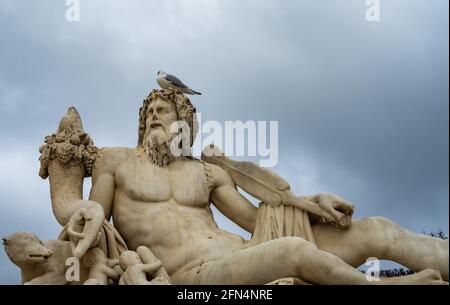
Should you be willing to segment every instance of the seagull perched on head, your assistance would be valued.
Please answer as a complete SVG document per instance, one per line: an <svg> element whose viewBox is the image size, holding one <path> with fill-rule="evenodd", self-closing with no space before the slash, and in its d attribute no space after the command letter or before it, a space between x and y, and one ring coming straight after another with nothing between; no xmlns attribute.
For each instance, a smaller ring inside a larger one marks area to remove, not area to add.
<svg viewBox="0 0 450 305"><path fill-rule="evenodd" d="M175 76L170 74L168 74L162 71L158 71L156 79L157 82L162 89L177 89L179 90L183 93L191 95L201 95L201 93L193 90L186 85L179 79Z"/></svg>

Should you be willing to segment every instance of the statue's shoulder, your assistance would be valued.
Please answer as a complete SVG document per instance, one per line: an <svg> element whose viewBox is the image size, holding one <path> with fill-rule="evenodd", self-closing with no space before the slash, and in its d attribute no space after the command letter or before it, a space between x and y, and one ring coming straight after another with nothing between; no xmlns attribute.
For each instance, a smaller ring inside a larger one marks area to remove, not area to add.
<svg viewBox="0 0 450 305"><path fill-rule="evenodd" d="M128 160L131 156L136 154L136 148L118 147L103 147L105 148L100 148L97 154L94 164L93 171L93 175L104 173L109 173L114 174L119 165Z"/></svg>
<svg viewBox="0 0 450 305"><path fill-rule="evenodd" d="M228 173L225 170L218 166L214 164L201 160L195 160L203 164L203 166L208 180L211 185L212 186L216 186L233 183L232 179Z"/></svg>
<svg viewBox="0 0 450 305"><path fill-rule="evenodd" d="M215 182L215 185L234 184L234 183L230 175L222 168L214 164L209 164L212 170L213 181Z"/></svg>

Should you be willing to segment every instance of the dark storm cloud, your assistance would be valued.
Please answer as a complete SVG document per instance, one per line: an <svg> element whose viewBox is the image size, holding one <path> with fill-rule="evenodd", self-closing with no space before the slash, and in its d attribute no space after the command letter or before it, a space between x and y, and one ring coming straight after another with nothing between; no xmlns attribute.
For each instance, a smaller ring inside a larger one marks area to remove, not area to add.
<svg viewBox="0 0 450 305"><path fill-rule="evenodd" d="M381 22L371 24L365 20L365 0L315 1L81 1L81 22L66 22L64 1L6 1L0 2L0 164L3 176L0 187L1 235L23 230L36 232L41 238L54 238L59 230L51 213L47 182L38 178L38 148L44 136L56 129L59 119L69 106L75 105L82 115L84 126L98 146L134 146L137 140L137 114L143 98L156 86L155 75L159 69L174 74L204 95L192 99L204 120L279 120L279 162L275 170L290 181L293 189L302 194L324 191L335 192L357 204L357 216L383 215L414 231L441 229L448 230L448 1L381 1ZM13 269L2 253L0 266L3 284L17 281L19 277L9 272ZM241 232L218 216L219 222L226 229Z"/></svg>

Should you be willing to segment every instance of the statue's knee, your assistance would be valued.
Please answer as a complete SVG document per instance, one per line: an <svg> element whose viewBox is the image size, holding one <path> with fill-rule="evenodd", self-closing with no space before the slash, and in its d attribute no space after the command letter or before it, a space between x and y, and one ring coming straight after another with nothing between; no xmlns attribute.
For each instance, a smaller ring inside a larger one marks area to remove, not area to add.
<svg viewBox="0 0 450 305"><path fill-rule="evenodd" d="M396 230L397 225L391 221L383 217L370 217L363 219L359 220L358 227L358 236L362 236L359 242L364 248L366 253L373 253L377 252L379 256L380 255L385 255L384 249L386 252L389 247L379 247L390 244L393 244L396 235L394 230ZM379 251L384 250L381 252Z"/></svg>
<svg viewBox="0 0 450 305"><path fill-rule="evenodd" d="M373 217L370 217L359 220L359 225L362 229L366 230L367 233L374 232L378 232L383 231L392 227L396 225L391 221L386 218L377 216Z"/></svg>
<svg viewBox="0 0 450 305"><path fill-rule="evenodd" d="M287 263L295 265L301 263L302 259L303 259L318 248L313 244L299 237L285 237L280 245L280 249L282 252L282 259Z"/></svg>

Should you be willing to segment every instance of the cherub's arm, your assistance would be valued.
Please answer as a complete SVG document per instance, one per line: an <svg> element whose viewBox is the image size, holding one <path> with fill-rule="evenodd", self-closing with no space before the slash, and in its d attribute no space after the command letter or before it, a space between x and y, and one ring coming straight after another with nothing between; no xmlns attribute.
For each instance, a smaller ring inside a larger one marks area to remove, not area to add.
<svg viewBox="0 0 450 305"><path fill-rule="evenodd" d="M103 273L109 278L115 280L116 280L120 277L121 273L117 270L105 265L102 268Z"/></svg>
<svg viewBox="0 0 450 305"><path fill-rule="evenodd" d="M211 193L210 198L211 201L217 208L221 212L230 219L248 232L252 233L255 227L257 215L257 208L242 195L238 192L232 179L225 171L216 165L208 164L210 166L214 182L214 187Z"/></svg>

